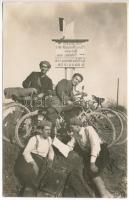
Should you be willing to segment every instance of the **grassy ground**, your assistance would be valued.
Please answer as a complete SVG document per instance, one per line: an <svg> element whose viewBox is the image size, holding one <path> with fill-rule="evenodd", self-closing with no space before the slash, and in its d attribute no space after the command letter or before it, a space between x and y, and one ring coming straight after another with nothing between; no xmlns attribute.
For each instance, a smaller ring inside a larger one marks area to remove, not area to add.
<svg viewBox="0 0 129 200"><path fill-rule="evenodd" d="M123 146L115 146L110 149L112 160L111 164L111 168L109 169L110 168L104 170L103 175L102 174L105 183L110 192L115 196L113 197L126 197L127 195L127 170L126 165L127 167L126 154L126 145L121 145Z"/></svg>
<svg viewBox="0 0 129 200"><path fill-rule="evenodd" d="M106 185L109 190L114 196L115 197L126 197L127 195L127 173L126 175L127 169L127 147L125 142L124 144L120 145L113 146L110 148L111 160L110 166L104 170L102 176ZM15 161L20 150L18 146L16 145L5 142L3 142L3 196L14 197L16 196L17 188L17 181L15 178L13 169ZM124 133L124 138L127 133L126 127L125 126Z"/></svg>
<svg viewBox="0 0 129 200"><path fill-rule="evenodd" d="M13 169L15 161L17 157L19 150L19 148L15 145L9 144L11 143L3 142L3 196L15 197L16 195L17 183L15 178Z"/></svg>

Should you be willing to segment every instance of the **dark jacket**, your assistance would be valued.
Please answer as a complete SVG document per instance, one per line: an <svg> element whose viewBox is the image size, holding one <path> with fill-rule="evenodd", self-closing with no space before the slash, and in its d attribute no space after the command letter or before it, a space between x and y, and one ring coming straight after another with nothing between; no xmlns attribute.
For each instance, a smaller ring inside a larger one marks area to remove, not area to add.
<svg viewBox="0 0 129 200"><path fill-rule="evenodd" d="M47 90L52 90L53 88L52 80L47 76L41 77L41 72L32 72L23 82L22 84L24 88L33 88L37 89L38 93L46 93L49 91Z"/></svg>
<svg viewBox="0 0 129 200"><path fill-rule="evenodd" d="M67 101L70 100L72 101L73 100L73 96L72 89L73 91L72 81L71 80L61 79L63 80L59 81L56 87L56 93L59 98L63 103L64 101L64 104L67 104Z"/></svg>

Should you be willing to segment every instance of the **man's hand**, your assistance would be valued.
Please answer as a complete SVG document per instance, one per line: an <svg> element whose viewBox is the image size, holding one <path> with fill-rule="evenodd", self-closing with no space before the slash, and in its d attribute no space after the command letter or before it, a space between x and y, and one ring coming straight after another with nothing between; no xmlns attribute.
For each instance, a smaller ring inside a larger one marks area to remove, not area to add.
<svg viewBox="0 0 129 200"><path fill-rule="evenodd" d="M47 166L50 170L52 167L53 161L48 159L47 164Z"/></svg>
<svg viewBox="0 0 129 200"><path fill-rule="evenodd" d="M95 174L98 173L99 170L95 163L90 163L90 168L91 172Z"/></svg>
<svg viewBox="0 0 129 200"><path fill-rule="evenodd" d="M32 165L32 166L34 170L36 175L38 175L39 169L39 168L35 161L33 161L29 163Z"/></svg>
<svg viewBox="0 0 129 200"><path fill-rule="evenodd" d="M37 94L37 89L33 88L30 89L32 89L32 93L35 94Z"/></svg>
<svg viewBox="0 0 129 200"><path fill-rule="evenodd" d="M44 94L45 93L42 93L38 94L39 99L40 98L43 98Z"/></svg>

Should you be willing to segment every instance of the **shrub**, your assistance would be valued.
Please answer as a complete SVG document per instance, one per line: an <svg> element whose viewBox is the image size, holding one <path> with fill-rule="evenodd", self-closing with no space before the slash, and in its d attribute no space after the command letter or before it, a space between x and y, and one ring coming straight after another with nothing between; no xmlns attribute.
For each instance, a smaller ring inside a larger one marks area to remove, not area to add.
<svg viewBox="0 0 129 200"><path fill-rule="evenodd" d="M116 101L112 99L108 99L106 103L105 102L105 107L110 108L116 110L123 111L121 112L127 113L127 110L124 106L120 105L117 106L117 105Z"/></svg>

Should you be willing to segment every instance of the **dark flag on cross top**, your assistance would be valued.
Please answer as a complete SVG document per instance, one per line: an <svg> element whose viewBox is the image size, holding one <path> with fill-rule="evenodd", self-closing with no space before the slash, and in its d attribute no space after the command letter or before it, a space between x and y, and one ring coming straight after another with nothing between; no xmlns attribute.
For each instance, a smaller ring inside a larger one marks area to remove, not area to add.
<svg viewBox="0 0 129 200"><path fill-rule="evenodd" d="M59 30L62 31L63 31L63 24L64 18L59 17Z"/></svg>

